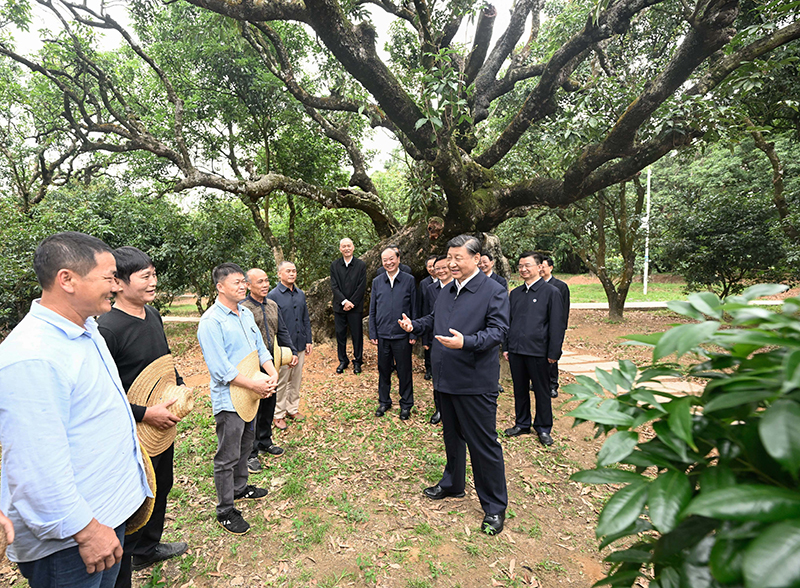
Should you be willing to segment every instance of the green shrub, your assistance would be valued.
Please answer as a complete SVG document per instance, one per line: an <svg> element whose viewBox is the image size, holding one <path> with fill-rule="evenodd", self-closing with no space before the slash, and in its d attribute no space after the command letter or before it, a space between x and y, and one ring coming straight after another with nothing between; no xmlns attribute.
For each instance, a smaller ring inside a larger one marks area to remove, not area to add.
<svg viewBox="0 0 800 588"><path fill-rule="evenodd" d="M784 286L760 285L722 301L711 293L692 294L687 302L670 302L671 309L700 322L682 325L661 334L629 337L635 342L653 346L653 362L660 362L674 354L695 353L698 360L688 370L688 375L707 381L702 396L681 396L658 391L651 386L657 377L678 375L675 365L655 364L641 370L627 360L610 372L597 370L598 382L579 375L578 383L564 388L581 402L570 414L577 422L594 421L598 434L609 434L597 457L597 469L580 471L571 478L585 484L621 484L602 509L596 530L602 548L616 543L617 549L605 558L612 564L607 577L596 585L631 586L641 576L649 579L651 588L747 587L752 588L800 586L800 492L797 485L800 466L800 298L786 299L780 312L748 305L750 299L783 291ZM637 430L649 423L656 436L642 436Z"/></svg>

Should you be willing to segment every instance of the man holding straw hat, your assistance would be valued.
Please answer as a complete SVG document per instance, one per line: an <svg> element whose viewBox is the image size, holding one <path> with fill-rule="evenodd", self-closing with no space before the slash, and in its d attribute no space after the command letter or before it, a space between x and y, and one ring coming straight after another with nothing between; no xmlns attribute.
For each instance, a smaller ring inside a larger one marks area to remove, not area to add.
<svg viewBox="0 0 800 588"><path fill-rule="evenodd" d="M7 552L32 588L71 585L93 588L114 585L119 571L126 521L152 496L131 410L112 357L92 317L110 311L112 294L118 289L115 281L116 263L110 248L99 239L75 231L51 235L38 246L34 256L34 269L43 291L41 299L33 301L30 312L0 345L0 442L4 451L0 487L0 508L14 524L15 537Z"/></svg>
<svg viewBox="0 0 800 588"><path fill-rule="evenodd" d="M118 289L112 310L97 319L99 331L105 340L116 364L137 425L139 437L151 458L156 478L156 497L152 515L142 529L126 537L121 568L116 584L117 588L128 588L131 584L131 569L140 570L160 561L181 555L188 549L185 542L161 543L168 495L173 485L173 460L176 425L185 414L176 410L187 402L175 403L188 397L191 404L191 392L188 388L175 389L179 395L164 401L155 394L156 381L149 377L139 378L141 374L158 372L157 368L146 369L156 360L165 357L163 378L174 387L183 385L183 380L174 368L161 317L156 309L149 305L155 299L157 280L155 267L150 257L136 247L121 247L114 251L117 268L116 276Z"/></svg>
<svg viewBox="0 0 800 588"><path fill-rule="evenodd" d="M243 269L234 263L223 263L213 269L212 278L217 290L217 300L202 316L198 329L198 339L211 376L210 391L218 441L218 449L214 459L214 478L218 500L216 511L218 524L229 533L240 535L244 534L251 528L233 502L240 499L263 499L268 491L248 484L247 462L254 440L254 423L259 399L268 397L275 392L278 374L251 311L241 304L246 295L246 282ZM267 374L259 372L259 364Z"/></svg>

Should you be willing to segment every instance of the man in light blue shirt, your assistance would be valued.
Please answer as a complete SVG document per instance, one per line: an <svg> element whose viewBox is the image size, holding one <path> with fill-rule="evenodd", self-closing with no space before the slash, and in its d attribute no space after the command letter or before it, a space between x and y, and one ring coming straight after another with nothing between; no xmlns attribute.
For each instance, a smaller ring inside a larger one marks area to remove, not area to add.
<svg viewBox="0 0 800 588"><path fill-rule="evenodd" d="M263 499L267 494L266 490L247 484L248 476L247 460L251 451L254 437L254 421L246 423L235 411L230 394L230 384L235 384L251 390L264 399L275 393L278 375L251 311L239 303L246 297L246 282L243 269L234 263L223 263L213 269L212 275L218 294L215 302L202 316L198 329L198 339L211 377L210 391L219 447L214 458L214 478L218 501L216 509L218 523L228 532L239 535L246 533L250 526L234 506L235 499ZM253 351L257 351L260 363L268 376L265 380L254 379L238 371L237 364Z"/></svg>
<svg viewBox="0 0 800 588"><path fill-rule="evenodd" d="M69 582L85 587L113 587L118 572L126 521L150 495L136 434L135 423L114 363L92 317L110 311L117 264L109 247L99 239L71 231L46 238L35 251L34 268L43 291L42 298L32 303L30 312L0 345L0 440L3 462L0 484L0 507L14 523L16 539L7 552L33 588L65 585Z"/></svg>

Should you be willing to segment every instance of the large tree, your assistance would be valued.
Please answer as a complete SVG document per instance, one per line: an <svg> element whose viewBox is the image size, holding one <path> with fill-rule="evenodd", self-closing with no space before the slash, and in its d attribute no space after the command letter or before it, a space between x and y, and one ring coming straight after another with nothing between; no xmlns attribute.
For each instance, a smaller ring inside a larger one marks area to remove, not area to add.
<svg viewBox="0 0 800 588"><path fill-rule="evenodd" d="M347 185L335 184L336 175L315 176L302 169L284 171L262 163L238 141L239 126L186 94L184 81L204 76L202 68L175 68L180 51L159 51L149 31L161 12L175 9L147 0L133 0L135 34L92 3L34 0L59 18L63 31L49 38L45 51L34 57L21 54L6 40L0 41L0 52L47 79L61 94L63 113L83 152L151 153L171 175L171 189L209 188L238 195L253 211L275 192L302 197L329 208L350 208L366 213L382 243L397 241L410 255L412 265L446 238L461 232L489 232L503 221L537 206L564 206L629 179L672 150L701 139L714 124L714 93L733 71L800 37L800 21L788 3L726 0L606 0L602 1L516 0L507 27L492 45L496 8L473 1L379 0L187 0L190 4L223 17L201 31L206 38L219 38L220 67L233 78L241 71L249 81L270 76L280 82L309 123L337 147L352 169ZM362 141L365 125L387 129L399 139L421 195L403 220L397 218L369 175ZM562 165L544 169L524 146L555 120L567 126L571 143ZM114 30L125 40L127 63L95 50L92 42L97 30ZM367 6L395 19L390 28L389 63L381 59ZM198 119L220 129L216 152L199 149L189 138ZM443 233L432 245L427 238L425 220L433 215L444 219ZM457 31L472 17L478 17L470 47L455 42ZM22 25L29 17L25 2L14 2L3 16ZM604 104L608 110L599 114L577 106ZM187 41L184 31L173 33L175 47ZM230 98L253 110L246 98L232 92ZM366 259L375 264L374 250Z"/></svg>

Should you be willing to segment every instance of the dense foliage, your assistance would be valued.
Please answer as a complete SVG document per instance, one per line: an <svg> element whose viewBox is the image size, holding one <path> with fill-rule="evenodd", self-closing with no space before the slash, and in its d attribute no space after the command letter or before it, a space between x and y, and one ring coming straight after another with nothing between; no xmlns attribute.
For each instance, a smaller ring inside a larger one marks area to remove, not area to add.
<svg viewBox="0 0 800 588"><path fill-rule="evenodd" d="M800 586L800 488L800 298L787 299L779 311L747 305L751 299L784 291L784 286L760 285L723 300L708 292L691 295L688 302L671 302L670 309L697 320L660 334L628 337L635 342L652 346L654 365L640 369L628 360L612 371L596 370L597 380L578 375L578 382L564 389L581 403L569 413L578 422L593 421L599 435L608 435L597 457L597 468L576 473L571 478L585 484L610 484L617 488L601 512L596 530L602 548L613 544L619 547L605 559L612 564L608 577L597 583L631 587L639 577L647 577L652 588L703 588L720 587L772 588ZM656 390L653 385L659 377L681 375L674 365L658 364L674 354L679 358L688 353L697 354L686 375L707 381L702 396L683 396ZM655 435L643 435L641 430L647 424Z"/></svg>

